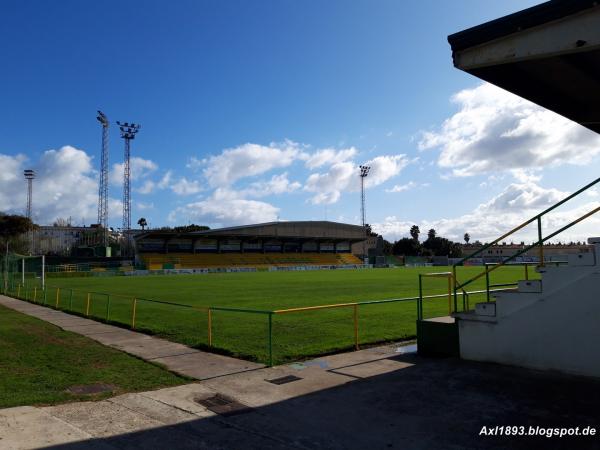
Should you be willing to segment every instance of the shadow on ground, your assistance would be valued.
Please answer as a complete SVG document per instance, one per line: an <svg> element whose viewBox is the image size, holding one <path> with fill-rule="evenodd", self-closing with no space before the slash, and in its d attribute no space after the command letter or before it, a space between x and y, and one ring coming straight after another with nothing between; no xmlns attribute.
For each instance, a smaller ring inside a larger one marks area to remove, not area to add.
<svg viewBox="0 0 600 450"><path fill-rule="evenodd" d="M103 449L171 448L182 449L257 449L280 448L335 449L381 449L394 448L417 449L506 448L600 448L600 436L551 438L542 437L480 436L481 427L514 426L553 428L558 427L599 427L600 381L592 379L454 359L428 359L410 354L384 358L390 366L401 367L379 375L369 377L369 362L331 368L326 371L350 377L345 384L255 408L240 414L229 416L218 415L145 430L51 447L70 450L94 448Z"/></svg>

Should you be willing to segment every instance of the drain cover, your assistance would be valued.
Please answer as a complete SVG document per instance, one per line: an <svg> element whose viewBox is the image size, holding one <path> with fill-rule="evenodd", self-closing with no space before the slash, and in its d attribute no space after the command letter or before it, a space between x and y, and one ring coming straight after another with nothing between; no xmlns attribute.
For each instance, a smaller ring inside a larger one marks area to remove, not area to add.
<svg viewBox="0 0 600 450"><path fill-rule="evenodd" d="M109 384L95 383L97 384L81 385L75 385L70 387L65 390L71 394L80 395L90 395L102 393L111 392L115 390L116 386Z"/></svg>
<svg viewBox="0 0 600 450"><path fill-rule="evenodd" d="M209 410L217 414L227 416L246 413L252 411L253 409L241 403L230 397L221 394L217 394L207 398L200 398L194 399L197 403L205 407Z"/></svg>
<svg viewBox="0 0 600 450"><path fill-rule="evenodd" d="M272 384L281 385L296 381L303 379L294 375L289 375L287 376L286 376L269 380L264 380Z"/></svg>

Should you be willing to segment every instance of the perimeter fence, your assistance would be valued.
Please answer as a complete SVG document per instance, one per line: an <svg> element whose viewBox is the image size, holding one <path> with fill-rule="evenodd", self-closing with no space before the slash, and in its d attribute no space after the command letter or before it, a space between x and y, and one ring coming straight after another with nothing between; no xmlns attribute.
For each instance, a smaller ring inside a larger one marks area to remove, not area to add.
<svg viewBox="0 0 600 450"><path fill-rule="evenodd" d="M372 300L293 308L268 310L217 306L203 306L128 295L82 290L56 286L42 288L36 280L26 280L25 284L9 280L5 294L13 297L96 320L152 334L197 348L236 356L272 365L324 354L354 349L379 343L416 338L416 319L450 314L444 280L439 290L445 293L423 296L421 301L418 296L380 300ZM486 290L470 292L471 297L485 301Z"/></svg>

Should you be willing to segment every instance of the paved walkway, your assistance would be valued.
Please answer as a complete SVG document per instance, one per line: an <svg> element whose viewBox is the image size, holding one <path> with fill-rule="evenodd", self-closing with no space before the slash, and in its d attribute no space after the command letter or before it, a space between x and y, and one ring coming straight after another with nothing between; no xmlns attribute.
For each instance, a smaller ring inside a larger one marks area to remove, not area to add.
<svg viewBox="0 0 600 450"><path fill-rule="evenodd" d="M543 428L600 426L597 410L600 399L600 381L516 368L457 360L421 358L409 351L415 348L388 345L299 363L222 376L186 385L146 392L127 394L96 402L82 402L46 407L20 407L0 410L0 449L17 450L45 447L66 450L93 449L111 450L152 449L395 449L463 449L600 448L600 437L564 437L480 436L481 428L505 425ZM238 402L244 409L235 415L218 414L198 402L218 395ZM270 382L285 376L294 376L293 381L280 385Z"/></svg>
<svg viewBox="0 0 600 450"><path fill-rule="evenodd" d="M146 360L162 364L172 371L195 379L202 380L237 373L254 370L264 367L263 365L225 356L200 351L187 346L144 334L73 315L42 306L0 295L0 304L15 310L51 323L65 330L80 334L106 345L134 355Z"/></svg>
<svg viewBox="0 0 600 450"><path fill-rule="evenodd" d="M414 346L388 345L271 368L250 368L228 357L229 370L202 369L203 380L186 385L146 392L127 394L96 402L80 402L47 407L21 407L0 409L0 449L5 450L51 448L68 450L91 449L286 449L461 449L600 448L600 424L597 411L600 403L600 380L448 358L438 359L417 357ZM481 436L482 427L513 426L552 428L593 426L598 430L595 436L563 437ZM0 302L57 322L66 320L54 311L0 297ZM213 399L212 405L234 400L242 408L236 415L228 415L203 405L202 401ZM143 347L136 333L129 334L119 341L123 346L130 340ZM218 365L222 357L204 354L197 362L211 361ZM79 322L59 325L65 327L96 327L97 323L85 323ZM92 338L114 331L102 328L91 334ZM168 354L168 342L164 350L154 349L160 355ZM283 377L290 377L285 384L272 383Z"/></svg>

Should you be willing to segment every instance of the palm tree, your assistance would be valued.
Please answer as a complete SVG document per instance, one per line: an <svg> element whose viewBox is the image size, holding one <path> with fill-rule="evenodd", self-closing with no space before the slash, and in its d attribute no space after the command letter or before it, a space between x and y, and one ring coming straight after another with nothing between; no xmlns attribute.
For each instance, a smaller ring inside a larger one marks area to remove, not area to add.
<svg viewBox="0 0 600 450"><path fill-rule="evenodd" d="M418 241L420 232L419 228L417 225L413 225L410 229L409 234L410 232L411 237L416 241Z"/></svg>
<svg viewBox="0 0 600 450"><path fill-rule="evenodd" d="M142 229L143 230L145 230L145 228L147 225L147 220L143 217L139 219L137 223Z"/></svg>
<svg viewBox="0 0 600 450"><path fill-rule="evenodd" d="M435 239L436 235L436 231L433 228L428 231L428 239L432 239L431 240Z"/></svg>
<svg viewBox="0 0 600 450"><path fill-rule="evenodd" d="M468 244L470 240L470 236L469 233L465 233L464 236L464 240L466 244Z"/></svg>

